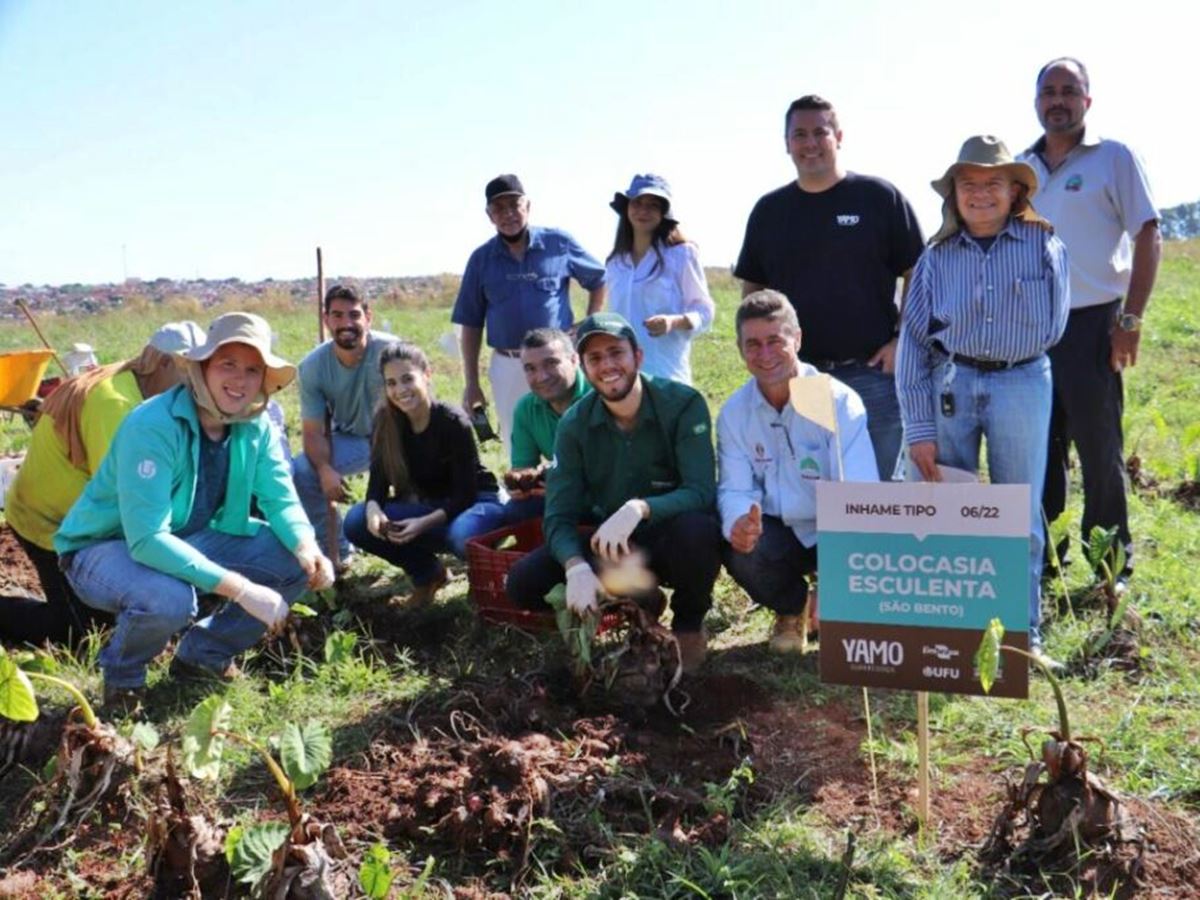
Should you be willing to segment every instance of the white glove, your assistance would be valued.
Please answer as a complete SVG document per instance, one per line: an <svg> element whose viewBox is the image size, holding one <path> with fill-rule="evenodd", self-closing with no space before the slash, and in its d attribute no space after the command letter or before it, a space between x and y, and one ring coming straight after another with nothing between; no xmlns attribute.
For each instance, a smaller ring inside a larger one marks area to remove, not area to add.
<svg viewBox="0 0 1200 900"><path fill-rule="evenodd" d="M246 579L242 589L231 599L247 613L264 624L270 633L280 629L287 618L289 610L288 605L277 591Z"/></svg>
<svg viewBox="0 0 1200 900"><path fill-rule="evenodd" d="M302 568L308 577L309 588L313 590L321 590L331 587L334 581L334 570L332 562L326 557L314 543L304 542L296 549L295 555Z"/></svg>
<svg viewBox="0 0 1200 900"><path fill-rule="evenodd" d="M621 556L629 552L629 538L639 523L648 513L648 505L641 499L630 499L600 525L591 538L592 549L601 557L611 562L617 562Z"/></svg>
<svg viewBox="0 0 1200 900"><path fill-rule="evenodd" d="M385 531L388 521L387 517L375 500L369 500L366 504L365 513L366 525L369 532L373 535L382 539L386 539Z"/></svg>
<svg viewBox="0 0 1200 900"><path fill-rule="evenodd" d="M584 560L570 567L566 572L566 602L569 609L581 617L598 611L597 594L601 587L600 582L589 564Z"/></svg>

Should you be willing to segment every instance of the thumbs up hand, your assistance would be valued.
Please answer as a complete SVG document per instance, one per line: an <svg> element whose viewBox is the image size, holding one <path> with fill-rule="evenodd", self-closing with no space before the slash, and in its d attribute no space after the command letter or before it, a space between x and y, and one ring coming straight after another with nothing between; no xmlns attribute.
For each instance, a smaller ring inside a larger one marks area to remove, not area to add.
<svg viewBox="0 0 1200 900"><path fill-rule="evenodd" d="M730 542L734 550L740 553L749 553L753 551L763 532L761 507L758 503L754 503L748 512L737 519L732 527Z"/></svg>

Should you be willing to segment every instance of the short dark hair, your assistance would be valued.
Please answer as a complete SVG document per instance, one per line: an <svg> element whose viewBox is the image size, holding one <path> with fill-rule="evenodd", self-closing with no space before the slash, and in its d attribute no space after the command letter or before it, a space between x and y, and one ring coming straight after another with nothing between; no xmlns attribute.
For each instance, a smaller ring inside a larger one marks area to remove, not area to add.
<svg viewBox="0 0 1200 900"><path fill-rule="evenodd" d="M548 346L553 343L557 343L564 347L568 352L574 352L572 340L567 333L557 328L549 327L540 327L529 330L524 336L521 342L521 349L535 349Z"/></svg>
<svg viewBox="0 0 1200 900"><path fill-rule="evenodd" d="M1061 56L1049 61L1039 70L1034 88L1040 90L1041 81L1048 71L1055 68L1070 66L1076 68L1083 83L1085 93L1090 93L1090 81L1086 66L1076 58L1068 56Z"/></svg>
<svg viewBox="0 0 1200 900"><path fill-rule="evenodd" d="M332 302L337 300L346 301L362 306L364 310L369 309L369 305L356 288L350 285L335 284L327 289L323 303L324 312L328 313L331 307Z"/></svg>
<svg viewBox="0 0 1200 900"><path fill-rule="evenodd" d="M742 324L748 320L755 319L765 319L771 321L779 321L799 335L801 331L795 309L787 297L781 292L770 289L763 289L752 293L743 298L736 312L735 321L735 335L740 346Z"/></svg>
<svg viewBox="0 0 1200 900"><path fill-rule="evenodd" d="M830 116L830 123L835 131L840 130L836 110L831 102L815 94L809 94L794 100L789 106L785 115L785 137L790 127L790 120L793 112L803 110L814 110L828 112Z"/></svg>

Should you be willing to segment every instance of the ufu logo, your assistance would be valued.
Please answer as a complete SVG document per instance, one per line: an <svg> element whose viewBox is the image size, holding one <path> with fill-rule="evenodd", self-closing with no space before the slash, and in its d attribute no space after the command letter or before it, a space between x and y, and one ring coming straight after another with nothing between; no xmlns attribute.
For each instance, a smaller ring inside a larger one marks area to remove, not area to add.
<svg viewBox="0 0 1200 900"><path fill-rule="evenodd" d="M921 673L927 678L938 679L948 679L959 680L961 673L959 667L935 666L924 666Z"/></svg>
<svg viewBox="0 0 1200 900"><path fill-rule="evenodd" d="M842 640L847 663L854 665L899 667L903 663L904 653L902 644L896 641L875 641L859 638Z"/></svg>

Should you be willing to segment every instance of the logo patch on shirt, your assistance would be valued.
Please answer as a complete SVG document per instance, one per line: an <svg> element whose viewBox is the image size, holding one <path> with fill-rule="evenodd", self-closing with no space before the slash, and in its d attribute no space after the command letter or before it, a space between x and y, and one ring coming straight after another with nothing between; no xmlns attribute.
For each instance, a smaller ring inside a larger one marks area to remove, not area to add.
<svg viewBox="0 0 1200 900"><path fill-rule="evenodd" d="M817 461L811 456L805 456L799 463L799 468L801 477L808 480L819 480L821 475L820 467Z"/></svg>
<svg viewBox="0 0 1200 900"><path fill-rule="evenodd" d="M1079 192L1083 186L1083 181L1082 176L1078 174L1074 174L1065 182L1064 189L1069 192Z"/></svg>
<svg viewBox="0 0 1200 900"><path fill-rule="evenodd" d="M138 476L144 480L152 479L156 475L157 469L155 462L151 459L147 458L139 462L136 469Z"/></svg>
<svg viewBox="0 0 1200 900"><path fill-rule="evenodd" d="M693 434L697 435L704 434L708 429L707 423L699 423L692 427Z"/></svg>
<svg viewBox="0 0 1200 900"><path fill-rule="evenodd" d="M840 214L836 216L837 225L842 226L849 227L857 225L860 221L860 216L856 214Z"/></svg>

